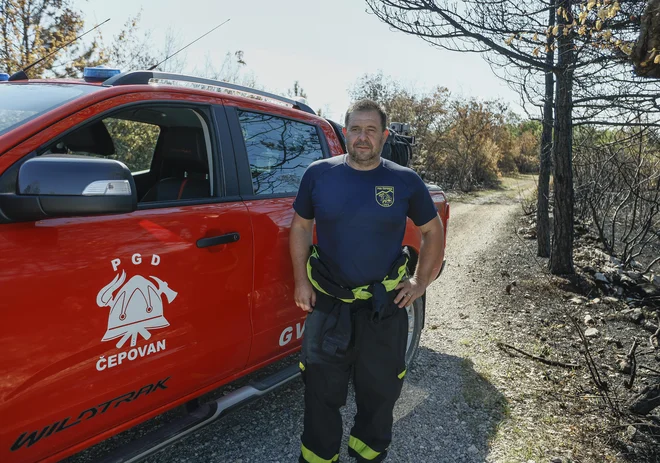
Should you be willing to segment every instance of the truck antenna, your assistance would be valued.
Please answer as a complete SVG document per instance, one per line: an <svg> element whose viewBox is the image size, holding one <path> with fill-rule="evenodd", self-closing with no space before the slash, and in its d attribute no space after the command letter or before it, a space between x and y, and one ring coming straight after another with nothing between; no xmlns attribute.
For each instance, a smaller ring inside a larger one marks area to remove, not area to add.
<svg viewBox="0 0 660 463"><path fill-rule="evenodd" d="M9 81L22 80L27 80L28 77L26 72L30 69L44 60L57 53L61 50L84 36L89 33L93 31L102 25L111 20L108 18L91 29L85 32L66 43L49 54L30 64L21 70L13 74L9 79Z"/></svg>
<svg viewBox="0 0 660 463"><path fill-rule="evenodd" d="M173 57L177 54L203 38L223 25L227 23L231 19L228 19L223 22L209 31L205 33L196 39L186 45L172 54L166 57L166 58L154 65L149 68L148 71L151 71L155 69L166 61Z"/></svg>

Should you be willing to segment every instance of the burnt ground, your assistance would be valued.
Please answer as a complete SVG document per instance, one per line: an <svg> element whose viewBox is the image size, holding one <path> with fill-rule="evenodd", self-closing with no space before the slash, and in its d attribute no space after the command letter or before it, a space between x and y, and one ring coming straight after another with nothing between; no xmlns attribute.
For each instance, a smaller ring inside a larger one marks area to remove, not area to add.
<svg viewBox="0 0 660 463"><path fill-rule="evenodd" d="M502 238L491 244L487 252L474 259L455 259L457 264L466 267L458 278L463 287L466 273L473 276L471 288L455 299L459 308L453 315L436 317L440 322L426 329L446 330L448 322L453 329L441 347L469 360L478 374L487 381L501 397L498 402L504 416L488 434L488 451L483 456L486 461L519 462L591 462L660 461L660 439L652 435L660 429L653 412L646 417L629 413L628 406L637 395L660 380L660 356L649 339L657 327L655 308L626 285L630 282L615 275L625 273L615 268L600 251L587 227L579 225L575 250L577 276L564 278L550 275L547 270L548 259L536 258L536 243L526 232L535 225L519 206L499 228ZM635 378L630 388L632 360L627 354L637 340ZM611 281L599 282L593 277L596 271L603 271ZM483 203L482 199L466 198L466 206ZM477 393L478 399L487 403L490 396ZM564 365L546 365L543 360Z"/></svg>

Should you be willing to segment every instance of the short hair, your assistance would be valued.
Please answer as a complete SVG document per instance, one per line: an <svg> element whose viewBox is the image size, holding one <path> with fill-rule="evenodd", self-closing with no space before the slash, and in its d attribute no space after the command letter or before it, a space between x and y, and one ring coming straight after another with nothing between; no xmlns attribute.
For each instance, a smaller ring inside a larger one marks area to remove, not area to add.
<svg viewBox="0 0 660 463"><path fill-rule="evenodd" d="M368 99L362 99L355 102L351 105L346 113L345 118L345 126L348 127L349 119L350 115L354 112L363 111L374 111L378 113L380 117L383 131L387 128L387 115L381 105L372 100Z"/></svg>

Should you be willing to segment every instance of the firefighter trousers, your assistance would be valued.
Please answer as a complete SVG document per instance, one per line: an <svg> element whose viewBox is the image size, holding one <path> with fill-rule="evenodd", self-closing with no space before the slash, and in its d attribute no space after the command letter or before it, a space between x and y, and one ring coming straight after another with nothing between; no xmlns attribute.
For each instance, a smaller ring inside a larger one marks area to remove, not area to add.
<svg viewBox="0 0 660 463"><path fill-rule="evenodd" d="M333 304L332 297L317 292L316 309L307 317L300 366L306 387L305 394L304 430L301 439L302 443L299 461L303 463L333 463L338 461L342 435L342 421L340 409L346 402L349 379L352 373L357 410L349 440L349 454L360 462L379 462L384 460L392 437L393 407L400 394L406 370L405 359L408 330L407 312L393 303L396 291L391 291L386 316L374 322L370 301L357 301L349 305L351 313L351 340L346 352L338 351L332 356L322 349L324 330L328 325L327 317L334 315L318 309L326 304Z"/></svg>

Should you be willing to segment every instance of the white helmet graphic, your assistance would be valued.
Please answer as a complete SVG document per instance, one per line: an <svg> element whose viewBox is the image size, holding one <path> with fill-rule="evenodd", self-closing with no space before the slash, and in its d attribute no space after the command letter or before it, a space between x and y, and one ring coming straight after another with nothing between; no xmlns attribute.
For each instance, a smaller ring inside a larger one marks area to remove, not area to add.
<svg viewBox="0 0 660 463"><path fill-rule="evenodd" d="M167 327L169 323L164 316L162 294L170 304L177 297L177 292L170 289L167 283L153 276L148 279L139 275L134 275L125 285L126 273L122 270L122 274L117 276L97 294L97 306L102 307L111 307L108 322L107 330L101 341L107 341L121 337L116 346L120 349L130 337L132 346L136 345L138 334L147 340L151 337L149 330Z"/></svg>

